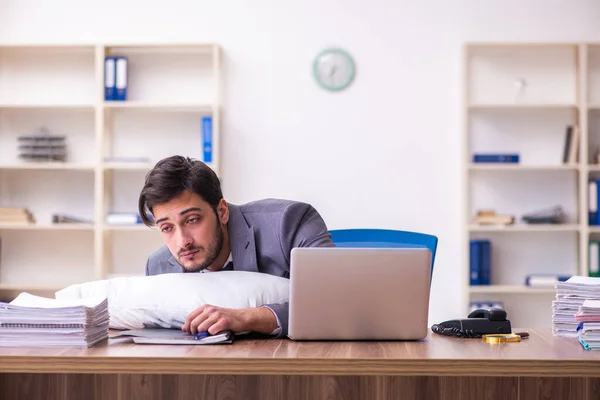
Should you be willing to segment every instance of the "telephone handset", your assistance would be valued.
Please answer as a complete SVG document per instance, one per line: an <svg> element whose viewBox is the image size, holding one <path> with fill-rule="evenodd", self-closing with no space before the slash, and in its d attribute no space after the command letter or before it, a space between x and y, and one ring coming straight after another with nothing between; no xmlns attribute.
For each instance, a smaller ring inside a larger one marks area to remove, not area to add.
<svg viewBox="0 0 600 400"><path fill-rule="evenodd" d="M431 328L433 332L445 335L466 338L480 338L486 334L508 334L512 333L510 321L508 320L506 311L500 308L491 308L489 309L477 309L473 311L468 315L467 319L453 320L446 321L439 324L434 324Z"/></svg>

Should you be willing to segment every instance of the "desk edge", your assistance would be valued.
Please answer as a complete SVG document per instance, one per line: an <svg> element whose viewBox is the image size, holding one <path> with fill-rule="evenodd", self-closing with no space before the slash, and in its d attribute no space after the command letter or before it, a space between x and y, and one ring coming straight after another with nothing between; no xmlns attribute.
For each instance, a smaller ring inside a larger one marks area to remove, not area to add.
<svg viewBox="0 0 600 400"><path fill-rule="evenodd" d="M221 358L178 358L82 357L0 356L0 373L51 373L122 374L233 375L345 375L368 376L376 375L401 376L507 376L600 377L600 360L432 360L405 359L399 360L361 359L281 359L263 358L243 359Z"/></svg>

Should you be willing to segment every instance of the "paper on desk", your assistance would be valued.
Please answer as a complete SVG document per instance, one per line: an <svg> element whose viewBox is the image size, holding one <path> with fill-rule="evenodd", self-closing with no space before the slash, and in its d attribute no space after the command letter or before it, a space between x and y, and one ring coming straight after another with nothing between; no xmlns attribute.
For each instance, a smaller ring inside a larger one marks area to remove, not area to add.
<svg viewBox="0 0 600 400"><path fill-rule="evenodd" d="M178 329L154 328L145 328L143 329L137 329L121 331L111 336L111 338L126 337L132 337L135 343L146 344L178 344L197 345L204 344L233 343L233 334L228 331L214 335L209 336L202 339L196 339L193 335Z"/></svg>
<svg viewBox="0 0 600 400"><path fill-rule="evenodd" d="M578 276L573 276L566 281L562 282L558 281L555 285L556 289L556 295L555 299L552 303L552 313L553 333L558 336L577 337L577 327L582 317L577 315L586 301L591 301L600 300L600 278L596 277Z"/></svg>
<svg viewBox="0 0 600 400"><path fill-rule="evenodd" d="M9 303L11 306L35 308L59 308L86 307L91 308L98 307L107 298L103 297L93 297L77 299L59 299L47 298L39 296L36 296L26 292L22 292L13 300Z"/></svg>
<svg viewBox="0 0 600 400"><path fill-rule="evenodd" d="M74 301L64 301L36 296L24 291L15 299L9 303L0 303L0 347L89 347L107 338L108 334L109 318L107 298L81 299Z"/></svg>

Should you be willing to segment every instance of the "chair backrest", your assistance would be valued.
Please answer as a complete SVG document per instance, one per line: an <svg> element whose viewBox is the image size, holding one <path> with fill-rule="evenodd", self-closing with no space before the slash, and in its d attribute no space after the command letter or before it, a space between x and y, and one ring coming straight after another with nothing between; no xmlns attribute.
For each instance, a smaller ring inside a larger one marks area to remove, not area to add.
<svg viewBox="0 0 600 400"><path fill-rule="evenodd" d="M422 233L406 231L379 229L342 229L338 230L331 230L328 232L332 235L332 240L337 247L364 247L387 248L428 248L431 252L431 276L433 273L434 263L438 240L436 236Z"/></svg>

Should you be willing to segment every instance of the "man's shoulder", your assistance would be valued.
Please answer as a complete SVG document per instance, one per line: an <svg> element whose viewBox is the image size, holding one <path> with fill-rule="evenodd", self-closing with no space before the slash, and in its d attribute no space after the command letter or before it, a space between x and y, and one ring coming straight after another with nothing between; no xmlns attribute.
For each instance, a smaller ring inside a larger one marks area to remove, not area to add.
<svg viewBox="0 0 600 400"><path fill-rule="evenodd" d="M148 259L149 263L154 263L158 262L167 261L170 259L172 255L170 251L166 245L163 245L157 249L149 255Z"/></svg>
<svg viewBox="0 0 600 400"><path fill-rule="evenodd" d="M266 198L246 203L239 206L240 211L244 214L269 213L278 213L282 214L291 210L307 209L313 206L309 204L301 201L273 198Z"/></svg>

